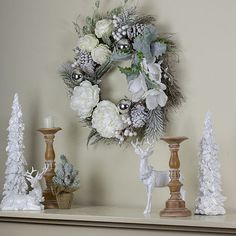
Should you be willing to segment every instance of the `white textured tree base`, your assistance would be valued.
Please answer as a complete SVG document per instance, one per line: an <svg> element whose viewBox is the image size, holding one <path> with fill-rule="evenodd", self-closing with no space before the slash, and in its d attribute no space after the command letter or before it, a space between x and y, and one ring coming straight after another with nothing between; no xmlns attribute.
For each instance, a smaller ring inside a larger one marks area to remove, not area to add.
<svg viewBox="0 0 236 236"><path fill-rule="evenodd" d="M34 198L29 195L14 195L16 196L11 196L3 198L2 202L0 206L1 210L6 211L16 211L20 210L25 211L40 211L44 209L44 206L41 204L37 204L37 203Z"/></svg>

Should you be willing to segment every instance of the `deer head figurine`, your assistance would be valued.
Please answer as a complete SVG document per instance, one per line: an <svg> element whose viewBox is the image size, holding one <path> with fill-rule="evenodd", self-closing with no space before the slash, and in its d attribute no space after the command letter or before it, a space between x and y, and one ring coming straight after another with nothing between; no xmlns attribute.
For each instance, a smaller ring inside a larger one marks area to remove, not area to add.
<svg viewBox="0 0 236 236"><path fill-rule="evenodd" d="M45 165L41 173L40 173L32 167L32 168L31 172L27 171L25 177L26 175L26 179L30 182L30 184L33 189L29 192L29 196L33 198L36 205L40 205L40 203L44 201L42 189L40 184L40 180L41 180L44 174L45 174L49 167L49 165ZM37 172L36 173L36 174L33 173Z"/></svg>

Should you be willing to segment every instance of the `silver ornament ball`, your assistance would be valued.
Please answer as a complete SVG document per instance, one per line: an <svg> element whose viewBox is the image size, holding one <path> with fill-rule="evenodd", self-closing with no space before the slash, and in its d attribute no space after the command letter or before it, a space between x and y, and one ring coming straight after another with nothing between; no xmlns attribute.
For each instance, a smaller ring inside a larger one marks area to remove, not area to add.
<svg viewBox="0 0 236 236"><path fill-rule="evenodd" d="M118 106L118 109L121 114L129 113L128 112L129 110L131 105L131 101L127 99L124 99L120 100L120 101L117 106Z"/></svg>

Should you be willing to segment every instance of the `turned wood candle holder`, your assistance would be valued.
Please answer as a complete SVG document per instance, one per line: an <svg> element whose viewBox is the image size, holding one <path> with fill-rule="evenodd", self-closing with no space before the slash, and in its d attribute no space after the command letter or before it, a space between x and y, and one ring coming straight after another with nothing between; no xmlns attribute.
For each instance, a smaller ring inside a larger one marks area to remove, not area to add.
<svg viewBox="0 0 236 236"><path fill-rule="evenodd" d="M53 146L54 139L57 132L61 130L61 128L57 127L59 128L41 128L37 130L42 133L44 136L45 141L46 145L45 158L45 164L49 167L44 176L46 184L46 188L43 192L45 209L53 209L58 208L58 204L56 198L51 189L52 189L53 183L52 179L55 175L55 154Z"/></svg>
<svg viewBox="0 0 236 236"><path fill-rule="evenodd" d="M170 174L170 181L168 185L168 186L170 190L170 197L166 202L166 208L160 212L160 216L163 217L182 217L191 216L191 211L186 208L185 206L185 202L182 198L180 192L180 190L183 184L179 181L180 175L180 161L178 156L178 152L180 145L180 143L189 138L185 137L164 137L160 139L169 144L169 148L171 153L169 162Z"/></svg>

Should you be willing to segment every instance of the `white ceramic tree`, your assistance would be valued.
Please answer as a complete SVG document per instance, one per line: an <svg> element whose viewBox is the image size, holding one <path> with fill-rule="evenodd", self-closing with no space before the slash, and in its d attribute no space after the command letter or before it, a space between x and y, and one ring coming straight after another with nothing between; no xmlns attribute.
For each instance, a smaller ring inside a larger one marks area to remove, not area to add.
<svg viewBox="0 0 236 236"><path fill-rule="evenodd" d="M6 163L5 180L3 192L3 198L0 206L2 210L40 210L44 207L41 205L42 199L42 193L39 181L43 176L37 173L34 177L32 175L36 170L33 169L31 173L25 171L26 161L23 154L24 145L23 142L23 136L24 126L22 118L22 112L21 107L19 103L18 95L15 93L12 109L11 117L9 122L8 133L8 144L6 149L8 157ZM26 180L27 177L33 190L27 193L28 187Z"/></svg>
<svg viewBox="0 0 236 236"><path fill-rule="evenodd" d="M221 181L220 168L220 164L218 158L218 147L215 142L212 121L212 117L210 111L206 115L204 126L203 136L200 143L199 162L199 191L197 199L196 198L195 214L208 215L214 215L225 214L224 204L225 198L222 194Z"/></svg>

